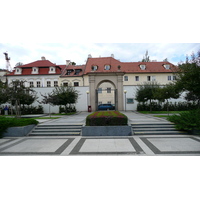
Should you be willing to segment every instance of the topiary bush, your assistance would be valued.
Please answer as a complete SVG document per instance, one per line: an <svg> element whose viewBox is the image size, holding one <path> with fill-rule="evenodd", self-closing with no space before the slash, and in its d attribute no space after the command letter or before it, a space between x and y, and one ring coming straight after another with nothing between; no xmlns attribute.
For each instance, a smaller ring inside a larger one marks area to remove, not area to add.
<svg viewBox="0 0 200 200"><path fill-rule="evenodd" d="M86 121L86 126L114 126L127 125L128 121L128 120L127 116L123 114L118 111L97 111L87 116Z"/></svg>
<svg viewBox="0 0 200 200"><path fill-rule="evenodd" d="M200 109L196 109L198 110L193 110L185 112L180 113L179 115L174 115L170 116L169 115L167 119L172 122L175 123L177 129L180 130L187 130L185 131L194 130L200 130Z"/></svg>
<svg viewBox="0 0 200 200"><path fill-rule="evenodd" d="M2 134L5 130L6 132L6 129L10 127L25 126L33 124L38 124L39 122L34 119L26 118L21 118L19 119L15 118L1 117L0 115L0 138Z"/></svg>

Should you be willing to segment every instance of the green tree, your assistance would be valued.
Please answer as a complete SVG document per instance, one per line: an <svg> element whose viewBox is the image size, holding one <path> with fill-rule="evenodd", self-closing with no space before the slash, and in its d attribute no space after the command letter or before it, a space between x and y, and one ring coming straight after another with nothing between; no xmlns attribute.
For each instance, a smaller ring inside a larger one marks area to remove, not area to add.
<svg viewBox="0 0 200 200"><path fill-rule="evenodd" d="M193 52L190 60L187 56L186 58L186 62L184 63L180 63L178 67L177 74L176 86L181 90L186 92L186 99L189 100L197 101L200 106L200 49L195 56L195 54Z"/></svg>
<svg viewBox="0 0 200 200"><path fill-rule="evenodd" d="M26 87L25 86L25 81L15 80L17 81L12 81L6 89L5 92L6 92L5 95L7 98L8 102L9 102L13 105L15 105L15 110L17 119L21 114L21 105L29 105L33 103L37 98L36 93L32 88Z"/></svg>
<svg viewBox="0 0 200 200"><path fill-rule="evenodd" d="M169 101L167 101L171 98L176 99L180 97L180 94L181 90L177 87L176 86L174 83L169 83L162 87L157 88L157 89L154 93L154 98L160 101L161 102L165 102L166 99L167 103L167 109L169 112Z"/></svg>
<svg viewBox="0 0 200 200"><path fill-rule="evenodd" d="M66 113L67 111L67 106L73 104L75 104L77 102L78 96L79 95L77 90L73 89L75 88L71 86L64 87L66 86L60 86L62 87L57 87L51 92L53 93L49 93L46 95L42 95L43 99L40 103L49 104L54 106L56 105L58 106L63 105L65 108Z"/></svg>
<svg viewBox="0 0 200 200"><path fill-rule="evenodd" d="M0 80L0 104L6 103L8 100L7 95L5 95L6 93L7 84L3 82Z"/></svg>
<svg viewBox="0 0 200 200"><path fill-rule="evenodd" d="M154 82L144 82L144 84L143 85L139 85L136 90L135 99L139 102L143 102L150 101L150 111L152 111L152 100L155 99L155 95L156 91L160 88L160 86L157 82L153 81Z"/></svg>
<svg viewBox="0 0 200 200"><path fill-rule="evenodd" d="M150 62L150 59L148 55L148 51L146 51L145 55L142 60L141 62Z"/></svg>

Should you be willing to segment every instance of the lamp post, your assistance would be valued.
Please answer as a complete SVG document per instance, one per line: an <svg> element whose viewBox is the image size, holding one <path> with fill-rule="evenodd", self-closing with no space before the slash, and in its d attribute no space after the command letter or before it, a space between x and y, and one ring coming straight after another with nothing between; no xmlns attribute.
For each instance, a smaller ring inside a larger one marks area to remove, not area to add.
<svg viewBox="0 0 200 200"><path fill-rule="evenodd" d="M125 113L126 111L126 95L127 91L125 90L124 89L125 99Z"/></svg>
<svg viewBox="0 0 200 200"><path fill-rule="evenodd" d="M89 91L86 91L87 97L87 108L89 105L89 101L88 94L89 96Z"/></svg>

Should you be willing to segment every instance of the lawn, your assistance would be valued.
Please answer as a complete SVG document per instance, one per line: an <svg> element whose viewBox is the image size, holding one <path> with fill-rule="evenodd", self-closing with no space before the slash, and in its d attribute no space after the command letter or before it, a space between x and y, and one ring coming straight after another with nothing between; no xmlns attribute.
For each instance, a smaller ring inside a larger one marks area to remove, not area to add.
<svg viewBox="0 0 200 200"><path fill-rule="evenodd" d="M169 114L167 113L172 114L179 114L183 112L187 112L185 111L168 111L170 112L166 111L150 111L152 112L148 111L138 111L139 113L146 114Z"/></svg>

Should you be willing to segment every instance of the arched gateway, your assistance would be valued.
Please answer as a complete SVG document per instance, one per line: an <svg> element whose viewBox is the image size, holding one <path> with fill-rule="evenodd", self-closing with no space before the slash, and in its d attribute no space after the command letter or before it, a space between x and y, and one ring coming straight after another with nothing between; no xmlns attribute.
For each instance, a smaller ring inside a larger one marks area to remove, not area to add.
<svg viewBox="0 0 200 200"><path fill-rule="evenodd" d="M116 110L123 110L123 77L124 73L120 72L112 73L107 73L103 72L105 73L89 73L89 81L90 99L90 103L93 111L96 110L97 110L98 104L98 91L99 85L100 85L105 82L109 82L110 83L114 86L115 100L115 106Z"/></svg>

